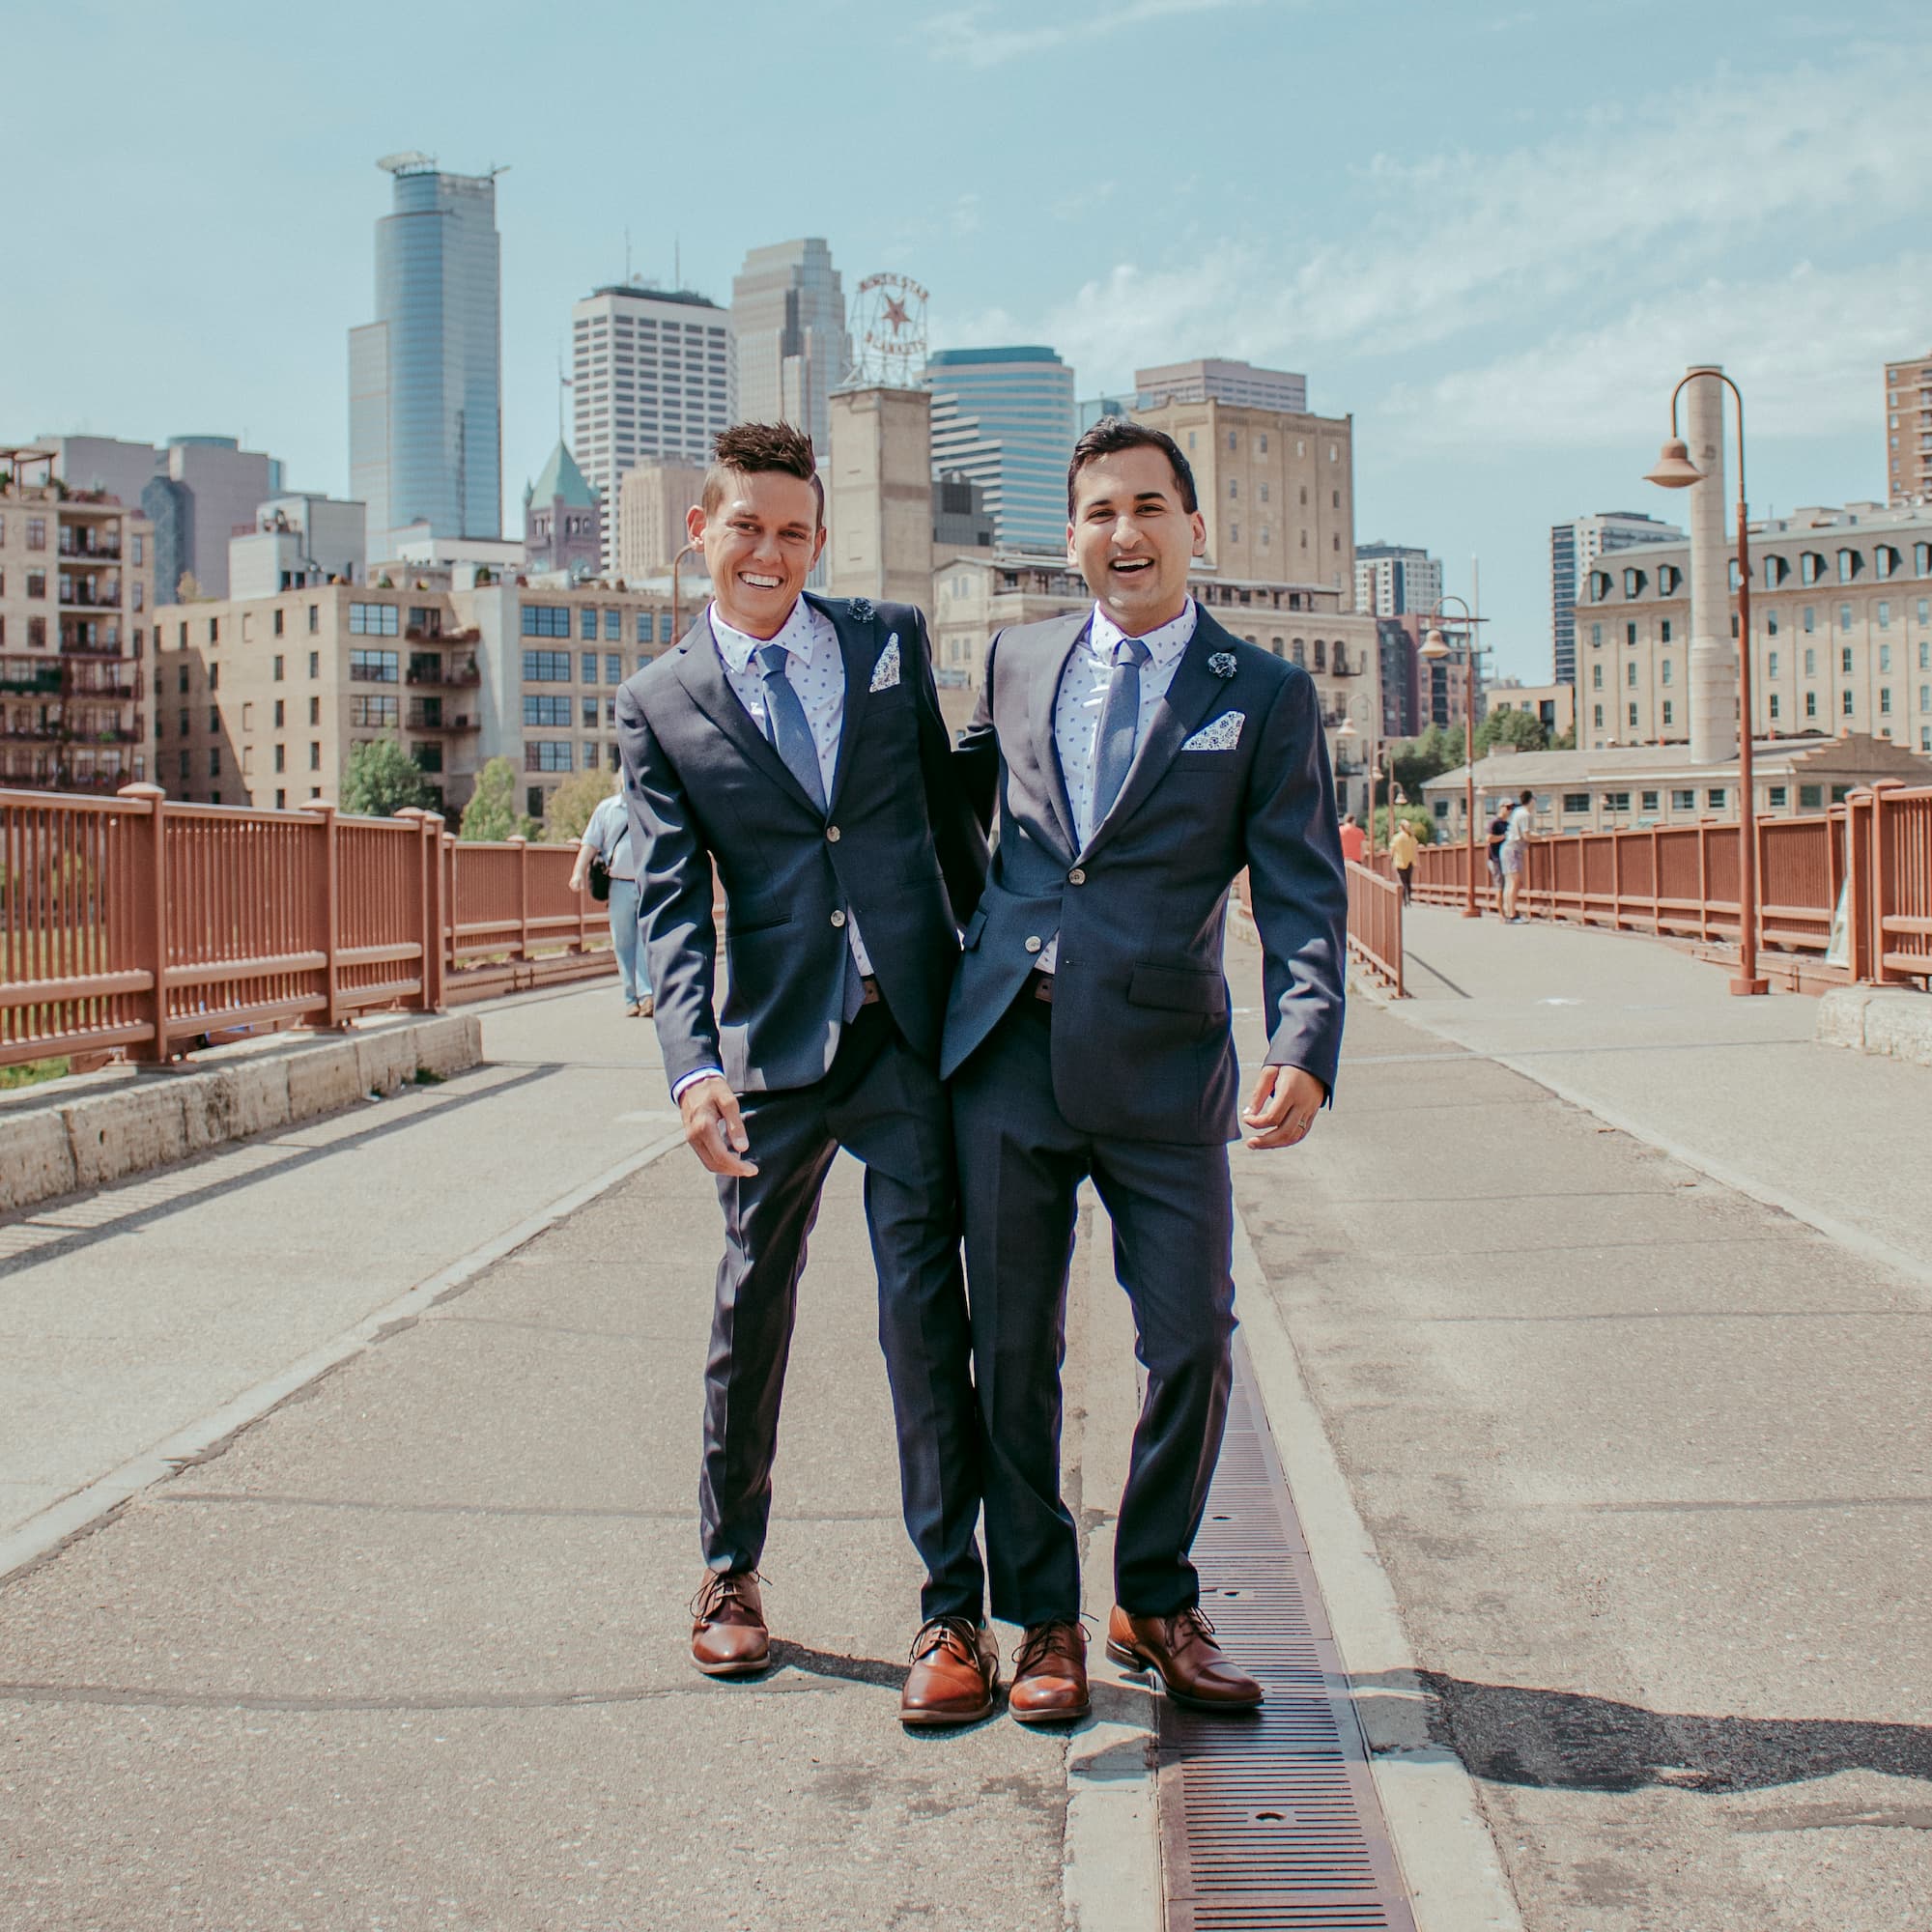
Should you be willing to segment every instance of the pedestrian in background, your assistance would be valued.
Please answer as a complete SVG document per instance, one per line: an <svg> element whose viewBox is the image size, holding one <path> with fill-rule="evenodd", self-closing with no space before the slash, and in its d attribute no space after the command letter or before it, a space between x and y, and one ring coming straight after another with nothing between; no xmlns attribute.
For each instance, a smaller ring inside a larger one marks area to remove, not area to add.
<svg viewBox="0 0 1932 1932"><path fill-rule="evenodd" d="M608 903L612 945L619 966L627 1016L652 1016L654 1005L640 948L639 896L636 867L631 854L629 813L613 772L611 792L595 808L582 835L570 883L573 891L582 891L588 882L593 861L601 860L609 874Z"/></svg>
<svg viewBox="0 0 1932 1932"><path fill-rule="evenodd" d="M1408 822L1400 820L1395 823L1389 845L1390 856L1404 905L1410 903L1412 883L1412 870L1418 849L1418 842Z"/></svg>
<svg viewBox="0 0 1932 1932"><path fill-rule="evenodd" d="M1502 849L1508 832L1510 813L1505 806L1490 822L1487 838L1488 845L1487 853L1490 877L1496 902L1500 907L1503 891Z"/></svg>
<svg viewBox="0 0 1932 1932"><path fill-rule="evenodd" d="M1518 907L1520 892L1526 865L1526 844L1532 833L1531 792L1524 789L1509 817L1506 835L1501 847L1501 869L1503 881L1503 917L1509 923L1522 923Z"/></svg>
<svg viewBox="0 0 1932 1932"><path fill-rule="evenodd" d="M1339 836L1344 858L1349 864L1362 864L1366 847L1366 834L1352 813L1346 813L1340 822Z"/></svg>

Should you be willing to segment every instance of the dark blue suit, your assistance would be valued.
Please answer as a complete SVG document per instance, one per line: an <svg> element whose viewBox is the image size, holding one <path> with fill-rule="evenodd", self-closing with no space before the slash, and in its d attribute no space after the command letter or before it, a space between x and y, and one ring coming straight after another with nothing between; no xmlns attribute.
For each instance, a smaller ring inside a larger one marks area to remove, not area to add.
<svg viewBox="0 0 1932 1932"><path fill-rule="evenodd" d="M988 1555L994 1614L1026 1624L1071 1616L1079 1609L1076 1533L1059 1492L1060 1363L1077 1187L1091 1174L1114 1223L1117 1270L1133 1302L1148 1387L1117 1535L1117 1600L1134 1615L1168 1615L1196 1602L1199 1582L1188 1557L1224 1429L1233 1327L1232 1189L1225 1144L1238 1135L1238 1077L1222 960L1227 893L1244 867L1263 948L1270 1065L1306 1067L1333 1092L1344 1012L1346 894L1333 790L1314 684L1303 670L1235 638L1204 611L1109 813L1080 846L1054 742L1055 697L1087 619L1075 616L1000 632L989 648L981 704L957 748L982 814L998 805L999 839L949 1004L941 1066L953 1083L978 1388L983 1419ZM1030 981L1044 943L1060 934L1050 1005L1034 997Z"/></svg>
<svg viewBox="0 0 1932 1932"><path fill-rule="evenodd" d="M985 852L939 711L923 618L912 607L811 600L837 629L845 683L839 748L826 807L810 798L730 688L705 614L676 647L624 684L616 708L656 1020L668 1079L718 1066L739 1097L757 1176L718 1179L725 1225L707 1376L699 1529L707 1567L722 1573L755 1569L768 1528L780 1402L807 1242L830 1162L842 1145L867 1166L866 1204L879 1284L880 1332L895 1406L905 1523L927 1569L923 1614L980 1614L984 1585L975 1537L980 1493L950 1113L936 1068L945 1002L958 953L957 923L971 915L983 876ZM844 1023L848 918L857 920L880 996ZM715 1008L714 867L724 895L727 986L722 1014ZM897 677L871 688L896 652Z"/></svg>

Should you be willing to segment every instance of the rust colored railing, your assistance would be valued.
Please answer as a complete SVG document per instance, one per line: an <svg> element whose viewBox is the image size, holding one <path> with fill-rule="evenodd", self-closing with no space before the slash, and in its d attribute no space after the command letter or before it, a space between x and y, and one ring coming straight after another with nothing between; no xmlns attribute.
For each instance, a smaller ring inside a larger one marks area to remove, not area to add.
<svg viewBox="0 0 1932 1932"><path fill-rule="evenodd" d="M1808 974L1877 983L1932 980L1932 790L1883 780L1816 816L1757 820L1755 829L1759 882L1757 941L1760 952L1805 961ZM1712 945L1735 946L1740 935L1739 826L1735 821L1580 834L1530 840L1518 906L1526 917L1572 921ZM1420 851L1414 876L1415 895L1426 902L1460 905L1465 898L1467 845L1458 843ZM1842 969L1826 962L1842 898L1846 916L1847 963ZM1497 898L1486 869L1478 884L1478 901L1493 909Z"/></svg>
<svg viewBox="0 0 1932 1932"><path fill-rule="evenodd" d="M1404 975L1403 907L1398 882L1356 862L1347 863L1348 904L1348 945L1350 957L1400 998L1406 997Z"/></svg>
<svg viewBox="0 0 1932 1932"><path fill-rule="evenodd" d="M614 970L603 911L568 885L575 846L460 843L431 811L406 811L391 819L346 818L323 803L286 813L174 803L153 785L132 784L111 799L0 790L0 1064L118 1051L142 1062L174 1059L213 1036L296 1024L334 1029L379 1007L433 1011L453 1002Z"/></svg>

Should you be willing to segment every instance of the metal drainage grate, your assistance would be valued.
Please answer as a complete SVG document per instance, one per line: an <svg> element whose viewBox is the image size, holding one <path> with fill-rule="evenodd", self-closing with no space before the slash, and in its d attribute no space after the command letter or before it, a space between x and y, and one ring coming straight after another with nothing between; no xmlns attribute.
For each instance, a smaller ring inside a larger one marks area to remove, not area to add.
<svg viewBox="0 0 1932 1932"><path fill-rule="evenodd" d="M1203 1601L1232 1658L1263 1683L1267 1701L1253 1717L1208 1716L1157 1697L1158 1798L1167 1932L1414 1932L1344 1676L1293 1504L1243 1349L1237 1345L1227 1435L1194 1555L1202 1576Z"/></svg>

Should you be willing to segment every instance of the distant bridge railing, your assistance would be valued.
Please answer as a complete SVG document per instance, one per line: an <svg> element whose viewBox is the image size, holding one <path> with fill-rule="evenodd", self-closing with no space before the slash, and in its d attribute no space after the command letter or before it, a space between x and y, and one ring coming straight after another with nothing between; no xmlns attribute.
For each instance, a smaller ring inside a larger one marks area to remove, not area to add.
<svg viewBox="0 0 1932 1932"><path fill-rule="evenodd" d="M425 1010L519 988L613 972L604 910L568 886L576 846L459 842L434 812L405 811L390 819L349 818L319 803L295 811L266 811L170 802L156 786L133 784L108 799L0 790L0 1064L119 1051L137 1061L165 1062L218 1035L296 1024L333 1029L375 1008Z"/></svg>
<svg viewBox="0 0 1932 1932"><path fill-rule="evenodd" d="M1814 816L1760 819L1755 824L1758 878L1756 934L1759 952L1804 964L1807 977L1875 983L1932 980L1932 790L1883 781ZM1740 939L1740 827L1733 821L1567 835L1531 839L1518 906L1525 916L1595 924L1731 949ZM1468 848L1458 843L1419 851L1413 892L1424 902L1463 905L1466 897ZM1498 897L1479 848L1477 900L1493 908ZM1832 945L1841 907L1845 918L1837 948Z"/></svg>
<svg viewBox="0 0 1932 1932"><path fill-rule="evenodd" d="M1399 997L1406 997L1404 975L1403 900L1397 880L1355 862L1347 863L1348 908L1347 940L1350 959Z"/></svg>

